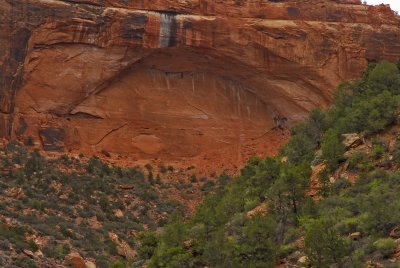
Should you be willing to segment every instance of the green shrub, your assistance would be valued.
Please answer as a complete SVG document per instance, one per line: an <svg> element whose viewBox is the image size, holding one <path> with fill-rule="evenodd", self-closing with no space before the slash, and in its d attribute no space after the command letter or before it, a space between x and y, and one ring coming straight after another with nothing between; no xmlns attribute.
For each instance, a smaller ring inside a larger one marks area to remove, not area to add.
<svg viewBox="0 0 400 268"><path fill-rule="evenodd" d="M159 169L162 174L163 172L163 174L167 172L168 170L166 166L162 165L160 165Z"/></svg>
<svg viewBox="0 0 400 268"><path fill-rule="evenodd" d="M94 156L89 160L89 161L86 167L87 172L94 175L98 175L101 177L105 176L106 175L110 175L111 173L111 168L106 164L101 161L98 157Z"/></svg>
<svg viewBox="0 0 400 268"><path fill-rule="evenodd" d="M34 252L36 252L39 248L37 244L32 240L29 240L28 243L28 249L29 249Z"/></svg>
<svg viewBox="0 0 400 268"><path fill-rule="evenodd" d="M324 169L318 173L318 184L319 182L318 189L318 194L323 197L327 197L330 194L331 186L328 170Z"/></svg>
<svg viewBox="0 0 400 268"><path fill-rule="evenodd" d="M110 267L111 268L125 268L126 266L124 262L120 260L118 260L113 263L112 264Z"/></svg>
<svg viewBox="0 0 400 268"><path fill-rule="evenodd" d="M117 255L118 253L117 247L116 243L111 240L107 240L105 243L108 249L108 252L112 255Z"/></svg>
<svg viewBox="0 0 400 268"><path fill-rule="evenodd" d="M101 268L109 268L110 266L110 258L109 258L105 256L97 256L95 257L96 261L96 267Z"/></svg>
<svg viewBox="0 0 400 268"><path fill-rule="evenodd" d="M338 194L343 190L347 188L351 187L352 184L351 183L348 179L344 178L340 178L334 182L331 186L331 190L334 194Z"/></svg>
<svg viewBox="0 0 400 268"><path fill-rule="evenodd" d="M333 219L322 216L317 219L303 219L302 224L305 228L306 232L305 241L305 251L307 254L309 263L315 267L329 267L332 265L337 264L340 268L344 262L344 257L349 253L347 243L339 234L335 228Z"/></svg>
<svg viewBox="0 0 400 268"><path fill-rule="evenodd" d="M155 183L154 179L153 174L150 170L148 176L148 182L152 185L156 184Z"/></svg>
<svg viewBox="0 0 400 268"><path fill-rule="evenodd" d="M142 259L150 259L153 255L157 247L158 242L156 234L154 231L144 231L146 232L141 232L137 235L140 245L138 252L139 257Z"/></svg>
<svg viewBox="0 0 400 268"><path fill-rule="evenodd" d="M6 239L0 239L0 250L2 251L6 251L10 250L10 244L8 240Z"/></svg>
<svg viewBox="0 0 400 268"><path fill-rule="evenodd" d="M400 84L400 79L399 70L397 66L387 61L383 61L378 63L374 69L369 73L368 81L372 89L376 91L389 90L395 93L399 94Z"/></svg>
<svg viewBox="0 0 400 268"><path fill-rule="evenodd" d="M338 224L338 230L339 230L341 234L347 234L355 232L359 229L360 221L360 219L356 217L351 217L353 218L346 218L340 222Z"/></svg>
<svg viewBox="0 0 400 268"><path fill-rule="evenodd" d="M373 243L373 244L376 249L376 250L380 252L384 258L387 258L394 254L396 250L397 246L396 242L394 239L388 238L381 238L383 239L379 239Z"/></svg>
<svg viewBox="0 0 400 268"><path fill-rule="evenodd" d="M34 140L32 136L29 136L25 138L24 143L25 146L34 146Z"/></svg>
<svg viewBox="0 0 400 268"><path fill-rule="evenodd" d="M45 165L45 159L40 155L39 151L36 150L30 154L30 156L25 164L24 168L25 172L26 175L30 176L35 172L37 172L43 169Z"/></svg>
<svg viewBox="0 0 400 268"><path fill-rule="evenodd" d="M207 180L201 187L201 191L206 192L210 191L214 188L215 184L215 182L210 180Z"/></svg>
<svg viewBox="0 0 400 268"><path fill-rule="evenodd" d="M366 165L367 162L368 164L368 156L365 152L359 151L357 151L349 157L348 164L349 162L349 169L353 170L354 171L360 170L364 170Z"/></svg>
<svg viewBox="0 0 400 268"><path fill-rule="evenodd" d="M195 176L194 174L190 176L190 182L195 183L197 182L196 174Z"/></svg>
<svg viewBox="0 0 400 268"><path fill-rule="evenodd" d="M400 162L400 139L397 139L395 144L394 149L392 153L393 157L393 160L397 161L395 162Z"/></svg>
<svg viewBox="0 0 400 268"><path fill-rule="evenodd" d="M341 161L343 157L344 151L345 153L345 148L339 137L338 133L332 129L331 129L327 131L323 137L321 145L322 154L324 159L326 160L327 166L328 171L332 171L336 169Z"/></svg>
<svg viewBox="0 0 400 268"><path fill-rule="evenodd" d="M372 154L375 159L380 159L383 155L385 151L383 146L380 144L374 144L372 150Z"/></svg>
<svg viewBox="0 0 400 268"><path fill-rule="evenodd" d="M278 253L279 257L283 259L284 258L291 254L297 250L297 247L295 243L290 243L292 244L287 244L281 245L281 246Z"/></svg>
<svg viewBox="0 0 400 268"><path fill-rule="evenodd" d="M161 185L162 184L160 174L157 174L155 182L156 184Z"/></svg>
<svg viewBox="0 0 400 268"><path fill-rule="evenodd" d="M27 257L23 256L21 257L14 257L12 261L13 265L20 268L36 268L37 266L35 262L31 259Z"/></svg>

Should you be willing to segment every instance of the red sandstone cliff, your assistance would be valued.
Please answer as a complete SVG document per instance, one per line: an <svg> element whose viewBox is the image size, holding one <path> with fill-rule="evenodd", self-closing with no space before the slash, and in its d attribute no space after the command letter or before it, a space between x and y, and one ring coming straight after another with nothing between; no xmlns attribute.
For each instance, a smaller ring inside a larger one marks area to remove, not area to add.
<svg viewBox="0 0 400 268"><path fill-rule="evenodd" d="M114 155L128 155L137 159L191 160L201 158L211 162L215 156L232 163L240 163L249 155L268 151L268 145L275 149L282 141L279 131L269 132L275 127L303 117L309 109L328 105L333 90L341 80L358 78L369 61L384 59L398 60L400 56L399 18L386 6L374 7L363 5L357 0L269 0L144 0L138 1L110 0L0 0L0 136L21 139L31 136L46 150L96 152L106 150Z"/></svg>

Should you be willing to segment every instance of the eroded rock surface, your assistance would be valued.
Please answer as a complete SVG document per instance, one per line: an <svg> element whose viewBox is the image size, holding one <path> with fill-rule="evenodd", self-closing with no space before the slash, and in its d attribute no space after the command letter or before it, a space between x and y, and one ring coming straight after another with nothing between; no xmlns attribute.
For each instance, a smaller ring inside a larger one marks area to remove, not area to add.
<svg viewBox="0 0 400 268"><path fill-rule="evenodd" d="M44 150L98 152L105 150L115 156L129 156L136 159L186 160L201 159L208 162L220 158L233 165L242 163L249 155L271 153L284 142L285 136L280 132L291 122L300 119L313 107L324 107L328 105L333 91L341 80L358 78L369 61L385 59L398 60L400 55L399 18L386 6L371 7L354 0L267 1L263 0L240 1L192 0L151 0L134 1L112 0L0 0L0 134L5 137L23 139L30 136L41 141Z"/></svg>

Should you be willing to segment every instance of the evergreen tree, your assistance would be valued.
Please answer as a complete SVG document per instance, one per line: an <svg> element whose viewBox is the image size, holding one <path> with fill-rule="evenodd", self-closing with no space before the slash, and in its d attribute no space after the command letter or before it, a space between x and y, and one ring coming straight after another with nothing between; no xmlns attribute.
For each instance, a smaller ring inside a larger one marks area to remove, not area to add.
<svg viewBox="0 0 400 268"><path fill-rule="evenodd" d="M332 171L336 169L340 162L345 151L345 148L342 142L340 141L338 133L334 130L330 128L325 134L322 141L321 147L323 156L326 161L328 171Z"/></svg>
<svg viewBox="0 0 400 268"><path fill-rule="evenodd" d="M325 216L321 216L317 219L303 219L302 224L305 228L306 232L305 239L305 251L307 255L309 263L314 267L327 268L334 264L338 264L340 268L344 258L348 253L348 246L343 238L339 234L335 228L333 220Z"/></svg>
<svg viewBox="0 0 400 268"><path fill-rule="evenodd" d="M330 185L329 172L325 169L323 169L318 175L318 184L319 182L318 189L318 194L325 198L326 197L329 195L330 191Z"/></svg>

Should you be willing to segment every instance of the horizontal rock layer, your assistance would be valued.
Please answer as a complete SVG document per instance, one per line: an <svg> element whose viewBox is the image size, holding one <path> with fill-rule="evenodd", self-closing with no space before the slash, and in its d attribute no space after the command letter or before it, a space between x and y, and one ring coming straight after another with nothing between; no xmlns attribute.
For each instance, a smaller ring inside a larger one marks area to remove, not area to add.
<svg viewBox="0 0 400 268"><path fill-rule="evenodd" d="M295 120L301 119L311 108L328 106L334 89L341 80L358 78L369 62L383 59L398 60L400 56L399 19L387 6L370 7L355 0L328 1L316 0L303 1L227 0L146 0L136 1L114 0L0 0L0 134L5 137L23 139L32 136L45 150L54 151L110 152L113 156L128 156L134 159L160 159L164 161L194 161L198 158L210 163L220 158L226 164L241 164L249 155L271 153L286 139L279 131Z"/></svg>

